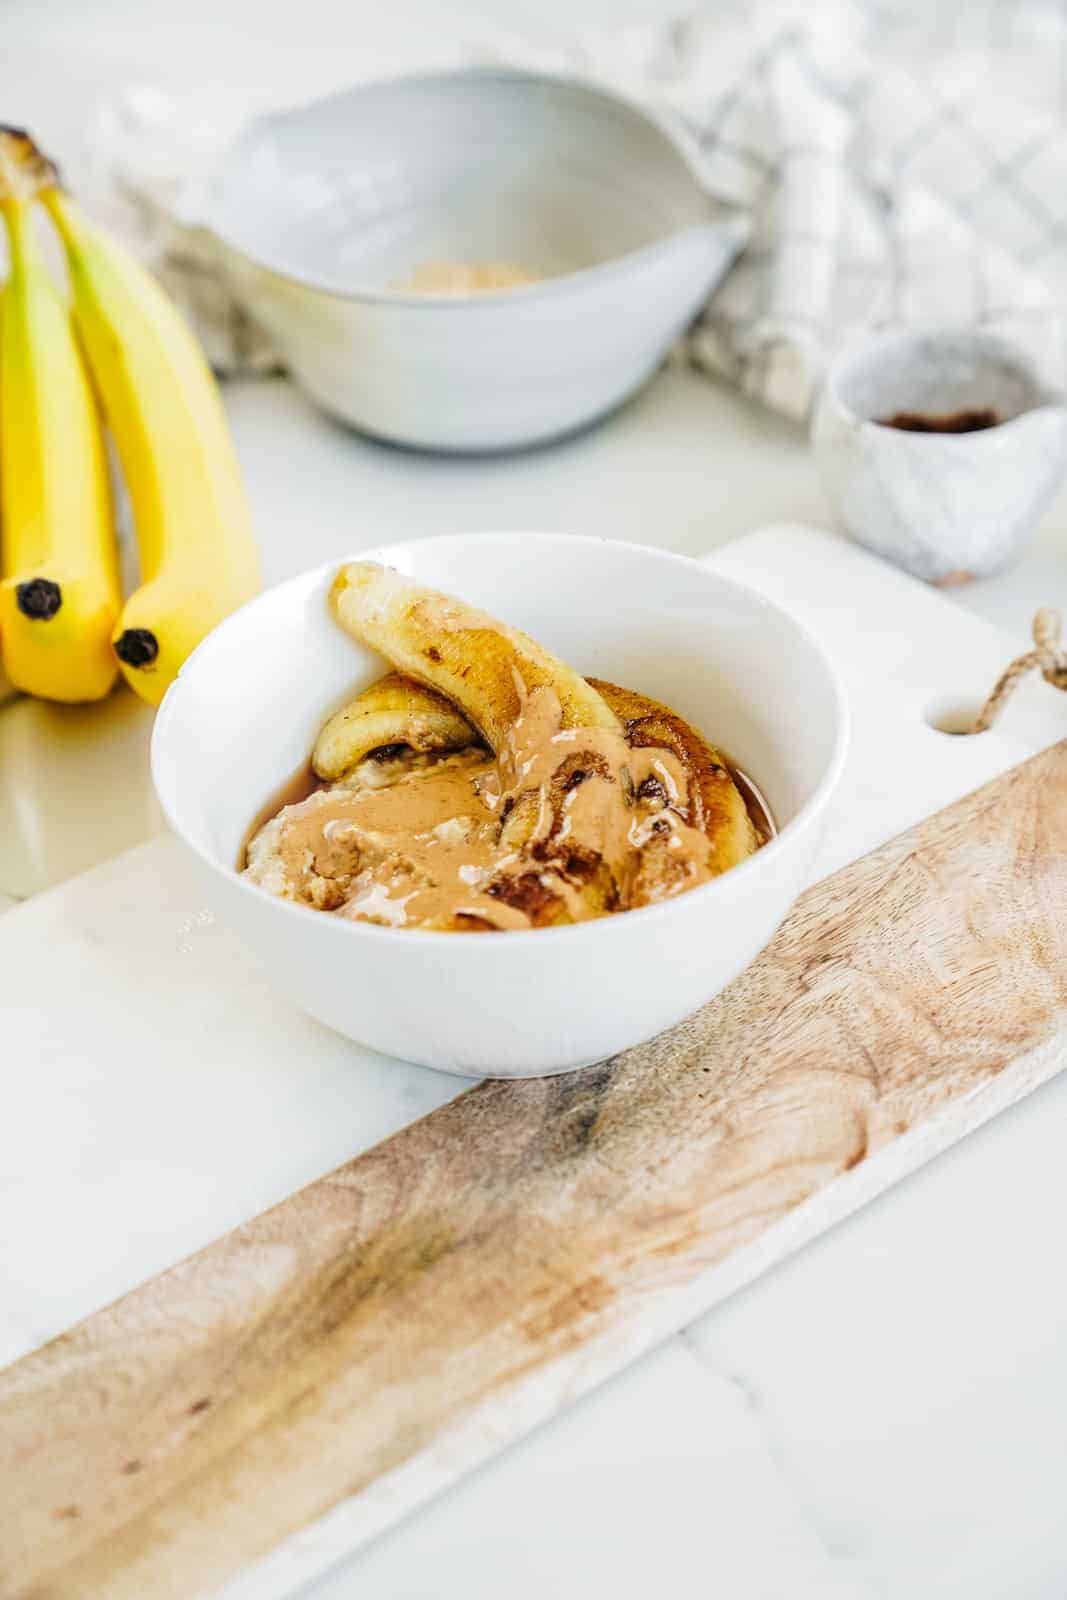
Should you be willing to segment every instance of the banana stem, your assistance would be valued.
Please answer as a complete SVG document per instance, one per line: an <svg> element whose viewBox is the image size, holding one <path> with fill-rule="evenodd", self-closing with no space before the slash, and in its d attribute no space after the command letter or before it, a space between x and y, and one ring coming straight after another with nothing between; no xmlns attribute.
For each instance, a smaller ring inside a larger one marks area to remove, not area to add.
<svg viewBox="0 0 1067 1600"><path fill-rule="evenodd" d="M0 124L0 200L32 201L45 189L59 182L58 168L43 153L25 130Z"/></svg>

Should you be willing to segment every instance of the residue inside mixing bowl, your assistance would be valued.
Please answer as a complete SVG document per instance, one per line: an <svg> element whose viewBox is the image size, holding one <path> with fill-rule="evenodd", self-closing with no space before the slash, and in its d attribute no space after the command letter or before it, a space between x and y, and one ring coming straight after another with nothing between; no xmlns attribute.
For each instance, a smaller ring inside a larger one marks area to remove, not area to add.
<svg viewBox="0 0 1067 1600"><path fill-rule="evenodd" d="M432 259L416 267L408 277L393 284L396 290L433 295L461 295L494 291L538 282L542 276L513 261L488 261L468 263Z"/></svg>

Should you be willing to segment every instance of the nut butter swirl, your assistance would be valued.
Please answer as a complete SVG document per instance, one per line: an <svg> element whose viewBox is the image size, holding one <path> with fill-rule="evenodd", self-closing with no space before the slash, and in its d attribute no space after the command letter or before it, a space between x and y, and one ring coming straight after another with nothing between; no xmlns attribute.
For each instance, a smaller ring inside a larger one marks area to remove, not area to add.
<svg viewBox="0 0 1067 1600"><path fill-rule="evenodd" d="M702 884L753 852L757 842L747 808L722 758L674 712L639 694L575 674L521 635L493 623L491 661L483 649L478 671L464 674L460 656L449 662L433 594L400 580L415 593L393 654L377 594L370 617L375 646L401 667L330 720L316 747L316 767L335 781L272 818L249 843L246 875L275 894L339 916L389 927L463 931L508 931L579 922L655 903ZM448 600L450 625L470 628L484 639L489 618ZM426 646L417 630L427 616L433 637ZM391 574L386 592L395 605L398 576ZM358 581L375 588L375 573ZM423 658L431 666L416 680ZM347 755L354 763L339 777Z"/></svg>

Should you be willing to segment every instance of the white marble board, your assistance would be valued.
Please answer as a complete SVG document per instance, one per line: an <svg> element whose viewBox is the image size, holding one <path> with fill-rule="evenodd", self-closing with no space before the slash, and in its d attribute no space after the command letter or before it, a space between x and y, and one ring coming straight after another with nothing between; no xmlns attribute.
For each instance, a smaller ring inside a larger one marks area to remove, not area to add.
<svg viewBox="0 0 1067 1600"><path fill-rule="evenodd" d="M18 1102L0 1130L0 1173L6 1209L33 1222L10 1235L0 1262L0 1357L13 1357L461 1090L464 1085L360 1051L295 1014L267 991L250 957L196 905L175 843L160 838L5 915L0 925L0 962L9 1035L21 1067ZM1025 690L1001 730L977 740L953 739L929 729L923 715L934 700L979 696L1019 643L836 540L801 529L779 527L750 536L716 553L712 564L785 601L825 639L847 677L855 725L853 752L817 876L833 869L1067 733L1067 705L1040 683ZM305 1539L256 1596L287 1592L343 1553L326 1540Z"/></svg>

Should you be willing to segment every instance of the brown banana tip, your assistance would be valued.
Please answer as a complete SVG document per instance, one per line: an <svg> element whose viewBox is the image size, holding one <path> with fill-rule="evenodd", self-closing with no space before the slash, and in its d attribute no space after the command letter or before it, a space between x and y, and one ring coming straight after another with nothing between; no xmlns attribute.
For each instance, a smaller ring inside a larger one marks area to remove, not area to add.
<svg viewBox="0 0 1067 1600"><path fill-rule="evenodd" d="M122 663L132 668L145 668L155 662L159 654L159 644L155 635L151 630L142 628L125 629L114 644L115 654Z"/></svg>
<svg viewBox="0 0 1067 1600"><path fill-rule="evenodd" d="M60 184L59 168L40 149L26 130L9 125L0 124L0 199L32 200L44 191Z"/></svg>
<svg viewBox="0 0 1067 1600"><path fill-rule="evenodd" d="M36 578L18 584L15 591L16 603L21 614L31 621L47 621L54 617L62 606L62 592L59 584L52 580L44 578Z"/></svg>

